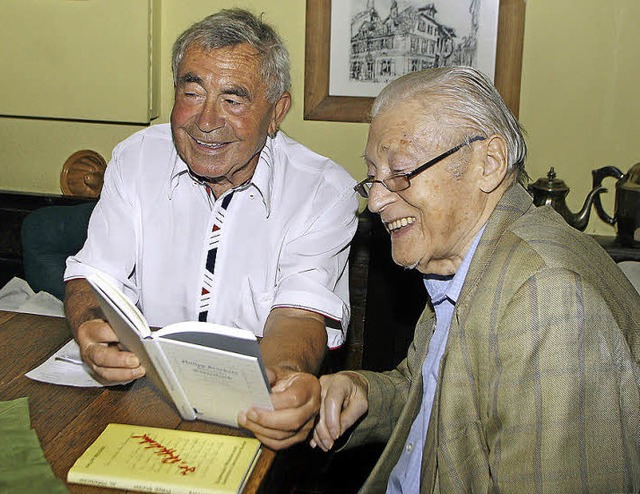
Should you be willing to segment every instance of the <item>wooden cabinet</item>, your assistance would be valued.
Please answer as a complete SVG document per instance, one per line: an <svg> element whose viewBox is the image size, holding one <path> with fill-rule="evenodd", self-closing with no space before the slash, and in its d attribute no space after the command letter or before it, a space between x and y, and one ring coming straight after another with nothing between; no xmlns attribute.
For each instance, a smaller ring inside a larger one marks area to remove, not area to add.
<svg viewBox="0 0 640 494"><path fill-rule="evenodd" d="M159 80L157 52L159 48L160 12L159 0L0 0L0 58L2 65L0 72L0 115L9 116L116 122L147 123L157 116Z"/></svg>

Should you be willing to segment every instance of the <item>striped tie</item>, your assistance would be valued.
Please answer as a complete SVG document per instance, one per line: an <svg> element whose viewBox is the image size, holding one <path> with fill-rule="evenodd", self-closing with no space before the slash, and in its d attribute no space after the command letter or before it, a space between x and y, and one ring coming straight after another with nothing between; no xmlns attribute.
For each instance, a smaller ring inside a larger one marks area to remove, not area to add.
<svg viewBox="0 0 640 494"><path fill-rule="evenodd" d="M218 246L226 211L234 193L230 193L223 200L220 207L217 211L212 230L210 234L208 246L209 250L207 255L206 266L204 273L202 290L201 291L199 307L199 321L206 321L208 312L211 306L211 293L213 289L213 280L215 264Z"/></svg>

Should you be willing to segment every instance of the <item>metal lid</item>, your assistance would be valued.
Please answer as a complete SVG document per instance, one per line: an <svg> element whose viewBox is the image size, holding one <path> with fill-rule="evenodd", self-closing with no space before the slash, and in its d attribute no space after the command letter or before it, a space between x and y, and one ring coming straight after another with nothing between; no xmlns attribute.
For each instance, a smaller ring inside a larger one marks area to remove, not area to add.
<svg viewBox="0 0 640 494"><path fill-rule="evenodd" d="M535 183L531 184L531 188L532 187L539 190L547 191L552 193L563 192L568 192L569 188L563 180L556 178L554 167L551 167L546 177L539 178Z"/></svg>
<svg viewBox="0 0 640 494"><path fill-rule="evenodd" d="M640 190L640 162L632 166L631 168L616 185L620 188L635 190Z"/></svg>

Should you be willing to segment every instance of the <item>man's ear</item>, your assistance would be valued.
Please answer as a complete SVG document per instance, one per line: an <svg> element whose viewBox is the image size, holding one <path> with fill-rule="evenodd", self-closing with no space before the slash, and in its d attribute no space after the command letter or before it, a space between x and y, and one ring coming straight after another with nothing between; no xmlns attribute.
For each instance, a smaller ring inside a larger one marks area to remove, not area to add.
<svg viewBox="0 0 640 494"><path fill-rule="evenodd" d="M272 111L271 121L270 121L268 130L269 136L274 137L281 123L284 119L290 108L291 104L291 96L289 92L284 92L280 98L275 104Z"/></svg>
<svg viewBox="0 0 640 494"><path fill-rule="evenodd" d="M482 168L479 186L483 192L488 193L492 192L503 183L507 175L508 163L508 147L504 138L498 135L492 135L485 140L482 147L485 151L484 159L482 161Z"/></svg>

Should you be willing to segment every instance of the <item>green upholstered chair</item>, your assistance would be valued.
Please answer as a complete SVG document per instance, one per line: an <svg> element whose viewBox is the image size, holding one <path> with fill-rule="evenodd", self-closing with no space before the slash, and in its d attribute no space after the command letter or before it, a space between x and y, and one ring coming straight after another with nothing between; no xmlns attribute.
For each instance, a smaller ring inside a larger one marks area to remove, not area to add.
<svg viewBox="0 0 640 494"><path fill-rule="evenodd" d="M46 206L29 213L23 221L21 229L21 237L25 279L35 292L45 291L62 300L64 296L64 288L63 275L65 269L67 257L76 253L81 249L86 239L89 219L96 202L90 202L67 206Z"/></svg>

